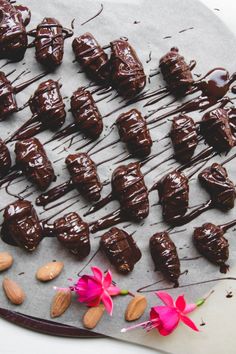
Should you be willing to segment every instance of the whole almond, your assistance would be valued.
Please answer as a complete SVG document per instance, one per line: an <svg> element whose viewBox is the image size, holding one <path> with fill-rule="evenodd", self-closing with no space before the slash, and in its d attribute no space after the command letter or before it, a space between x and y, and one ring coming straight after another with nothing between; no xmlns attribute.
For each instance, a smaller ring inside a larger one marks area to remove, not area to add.
<svg viewBox="0 0 236 354"><path fill-rule="evenodd" d="M51 306L51 313L50 311L51 318L59 317L60 316L67 310L71 303L71 297L72 299L71 290L69 289L64 289L62 290L58 290L53 298Z"/></svg>
<svg viewBox="0 0 236 354"><path fill-rule="evenodd" d="M142 316L146 309L147 305L147 300L145 296L140 295L136 295L129 303L126 309L125 316L126 321L134 321L138 319Z"/></svg>
<svg viewBox="0 0 236 354"><path fill-rule="evenodd" d="M36 278L41 281L44 282L46 282L52 280L58 276L61 272L64 266L64 263L62 262L50 262L39 268L36 274Z"/></svg>
<svg viewBox="0 0 236 354"><path fill-rule="evenodd" d="M2 284L4 290L7 297L13 304L18 305L22 304L24 302L25 298L25 294L21 287L14 281L6 277L5 277Z"/></svg>
<svg viewBox="0 0 236 354"><path fill-rule="evenodd" d="M94 329L101 319L105 310L105 308L103 304L101 304L98 306L89 308L84 315L83 320L83 326L88 329Z"/></svg>
<svg viewBox="0 0 236 354"><path fill-rule="evenodd" d="M13 257L7 252L0 252L0 272L8 269L12 266L13 262Z"/></svg>

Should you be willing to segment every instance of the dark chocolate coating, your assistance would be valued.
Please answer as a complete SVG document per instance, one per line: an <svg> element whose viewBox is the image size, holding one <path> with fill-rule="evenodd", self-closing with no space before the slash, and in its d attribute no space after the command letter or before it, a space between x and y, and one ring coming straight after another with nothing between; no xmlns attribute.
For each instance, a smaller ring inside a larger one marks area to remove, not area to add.
<svg viewBox="0 0 236 354"><path fill-rule="evenodd" d="M155 265L155 271L161 271L167 279L175 283L176 286L178 286L178 279L180 275L180 263L176 247L174 243L170 238L168 232L164 231L159 233L154 234L150 239L149 245L152 258Z"/></svg>
<svg viewBox="0 0 236 354"><path fill-rule="evenodd" d="M231 149L234 145L235 141L230 125L229 116L227 110L222 108L218 108L206 113L205 113L202 119L200 127L200 131L207 143L219 152L227 151Z"/></svg>
<svg viewBox="0 0 236 354"><path fill-rule="evenodd" d="M203 186L209 193L215 205L219 208L225 210L233 209L236 196L236 190L233 182L228 178L228 174L226 169L221 165L217 163L213 163L210 167L204 169L198 176L199 180Z"/></svg>
<svg viewBox="0 0 236 354"><path fill-rule="evenodd" d="M0 72L0 120L4 120L5 119L14 112L18 111L17 110L17 105L15 97L14 88L13 88L11 83L7 78L3 72Z"/></svg>
<svg viewBox="0 0 236 354"><path fill-rule="evenodd" d="M140 164L136 162L130 164L117 167L114 171L112 175L112 191L115 198L119 200L121 207L121 211L124 217L135 221L139 221L147 217L149 213L149 207L148 190L145 184L143 175L140 169Z"/></svg>
<svg viewBox="0 0 236 354"><path fill-rule="evenodd" d="M186 62L183 56L179 55L179 49L174 47L166 54L160 59L159 66L162 73L163 77L167 84L170 90L176 94L181 94L185 92L190 88L194 81L191 71L190 66Z"/></svg>
<svg viewBox="0 0 236 354"><path fill-rule="evenodd" d="M64 51L64 43L63 28L59 21L54 18L44 18L40 24L37 27L35 35L35 42L36 58L39 63L48 67L53 68L56 66L60 65L63 59Z"/></svg>
<svg viewBox="0 0 236 354"><path fill-rule="evenodd" d="M194 243L200 254L201 254L213 263L220 266L220 270L223 274L227 272L228 267L225 263L229 257L229 245L227 241L224 236L224 232L221 227L215 225L211 223L204 223L201 227L195 228L193 236Z"/></svg>
<svg viewBox="0 0 236 354"><path fill-rule="evenodd" d="M133 97L143 90L146 84L146 76L144 72L143 66L138 57L134 49L129 43L128 41L120 39L115 41L111 42L111 56L112 78L112 84L119 94L127 98L131 98Z"/></svg>
<svg viewBox="0 0 236 354"><path fill-rule="evenodd" d="M84 197L90 201L98 201L101 195L102 185L99 177L97 173L97 169L95 164L88 154L84 153L70 154L66 159L66 164L72 179L74 185Z"/></svg>
<svg viewBox="0 0 236 354"><path fill-rule="evenodd" d="M18 13L20 13L23 23L25 27L30 23L31 17L31 12L28 7L25 6L20 4L21 5L14 5L14 6Z"/></svg>
<svg viewBox="0 0 236 354"><path fill-rule="evenodd" d="M56 81L50 79L46 81L41 83L40 84L34 94L29 101L30 108L33 114L37 116L42 123L50 129L54 130L60 127L64 124L66 115L65 106L60 91L60 84Z"/></svg>
<svg viewBox="0 0 236 354"><path fill-rule="evenodd" d="M2 139L0 139L0 176L4 176L9 170L11 166L11 158L10 153L6 145Z"/></svg>
<svg viewBox="0 0 236 354"><path fill-rule="evenodd" d="M1 21L0 30L0 58L8 59L14 61L20 61L24 56L28 43L27 35L23 19L20 11L19 11L7 0L0 0L0 23Z"/></svg>
<svg viewBox="0 0 236 354"><path fill-rule="evenodd" d="M171 126L170 136L173 146L176 160L182 163L185 163L189 161L193 155L195 150L198 143L197 136L196 126L192 118L184 114L180 114L180 115L173 118L172 127Z"/></svg>
<svg viewBox="0 0 236 354"><path fill-rule="evenodd" d="M102 250L105 254L109 260L111 264L112 264L116 267L117 271L121 273L126 274L132 271L134 267L135 263L139 261L142 255L140 250L137 246L132 236L123 230L114 227L104 234L101 238L100 242L100 246Z"/></svg>
<svg viewBox="0 0 236 354"><path fill-rule="evenodd" d="M33 206L30 201L24 200L18 200L11 204L6 207L3 215L4 219L2 227L2 233L5 239L9 238L15 240L16 244L28 251L32 252L36 249L42 238L42 229L37 215L35 210Z"/></svg>
<svg viewBox="0 0 236 354"><path fill-rule="evenodd" d="M96 81L103 83L110 81L110 65L108 57L106 53L98 43L91 33L86 33L78 37L74 38L72 45L75 56L77 61L91 78Z"/></svg>
<svg viewBox="0 0 236 354"><path fill-rule="evenodd" d="M144 157L150 154L151 151L152 141L149 130L147 126L146 121L138 110L132 109L127 112L120 115L116 121L116 122L121 140L126 143L130 153L136 156L140 157Z"/></svg>
<svg viewBox="0 0 236 354"><path fill-rule="evenodd" d="M85 258L90 252L90 248L89 229L88 224L82 220L80 216L76 212L71 212L62 217L58 219L54 222L54 228L53 232L56 236L61 245L68 249L72 254L76 255L80 259Z"/></svg>
<svg viewBox="0 0 236 354"><path fill-rule="evenodd" d="M74 92L71 98L71 110L74 117L75 123L82 132L87 136L91 138L95 139L99 137L103 130L103 123L101 115L95 102L90 92L84 88L80 88Z"/></svg>
<svg viewBox="0 0 236 354"><path fill-rule="evenodd" d="M36 138L30 138L20 141L18 141L15 146L16 161L18 168L22 170L26 176L28 180L37 185L38 188L43 191L47 189L50 186L51 182L55 180L55 176L53 168L51 163L47 156L46 152L43 146L40 141Z"/></svg>
<svg viewBox="0 0 236 354"><path fill-rule="evenodd" d="M165 176L158 184L157 187L159 195L159 199L162 206L162 214L165 221L171 223L177 219L183 216L187 211L189 203L189 189L188 178L181 172L177 171L173 171Z"/></svg>

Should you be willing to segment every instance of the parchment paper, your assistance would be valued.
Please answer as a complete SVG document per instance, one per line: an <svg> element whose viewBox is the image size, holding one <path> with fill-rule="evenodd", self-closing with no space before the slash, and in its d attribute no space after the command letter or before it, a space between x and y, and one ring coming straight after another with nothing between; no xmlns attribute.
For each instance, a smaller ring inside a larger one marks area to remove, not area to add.
<svg viewBox="0 0 236 354"><path fill-rule="evenodd" d="M79 25L95 14L100 8L101 1L92 0L82 1L49 0L45 2L24 0L24 4L29 6L32 12L32 20L28 29L35 28L44 16L57 18L66 27L70 27L71 21L75 18L75 36L90 30L102 45L122 36L128 37L131 44L135 47L147 74L158 68L159 58L173 46L178 46L188 62L194 59L198 62L194 72L202 75L217 66L224 66L231 73L235 71L236 46L234 37L214 15L199 2L184 0L103 0L104 10L97 18L83 26ZM149 253L149 239L155 232L167 229L168 225L162 223L161 208L157 203L159 198L156 191L150 195L150 215L143 223L137 224L127 222L119 225L131 233L135 231L134 237L142 251L142 259L137 263L133 272L126 276L119 275L100 252L82 272L89 273L91 265L96 265L104 269L111 268L116 282L123 288L127 288L134 292L140 287L163 280L149 289L155 290L167 288L174 297L184 292L189 302L197 299L216 286L217 290L206 306L194 313L193 317L198 325L202 322L201 317L206 323L202 333L197 334L182 326L171 337L162 338L154 331L148 334L143 331L121 334L120 329L128 325L124 320L124 311L130 297L121 297L114 299L114 314L111 319L106 313L95 331L110 336L177 353L198 353L200 344L202 353L212 353L217 348L223 348L224 342L228 353L234 353L236 339L232 335L233 327L229 321L235 308L235 300L226 298L226 291L235 289L234 280L214 281L206 284L187 286L201 281L236 276L235 262L236 250L236 242L233 230L226 233L230 243L230 271L226 276L221 274L217 267L202 258L191 261L187 261L182 258L199 256L192 244L193 229L207 221L222 224L235 218L235 210L223 213L215 209L203 214L185 227L177 228L183 232L170 234L178 249L182 271L189 270L180 277L180 288L172 289L172 284L165 281L159 272L154 272L154 266ZM23 250L7 245L0 241L0 250L12 252L15 260L13 267L7 272L0 275L0 280L6 275L18 281L26 291L27 299L21 307L15 307L9 303L0 288L0 306L30 315L50 319L50 304L54 293L53 286L65 286L70 285L68 278L77 278L77 274L86 264L98 248L99 238L104 232L99 232L91 236L92 251L85 261L80 262L59 245L56 239L44 239L34 254L27 254ZM81 69L77 63L72 63L74 57L71 47L72 38L65 41L65 53L63 63L54 74L49 74L47 78L60 79L62 86L62 97L70 97L73 91L80 86L87 85L89 81L84 73L77 73ZM45 147L49 157L53 161L63 158L54 164L57 180L51 187L69 179L69 174L65 168L64 159L85 143L86 139L79 142L83 137L79 134L72 142L67 138L62 141L49 144ZM76 211L82 216L89 206L75 190L59 201L59 206L45 212L40 208L36 208L41 219L49 217L60 211L60 216L70 211ZM125 145L120 142L114 146L92 156L97 163L113 155L115 159L98 167L98 172L103 182L109 180L112 172L117 166L115 156L126 151ZM17 72L9 77L13 80L22 71L27 68L32 72L15 82L17 84L44 70L34 59L34 49L28 49L24 60L14 65L8 65L2 69L7 73L16 68ZM35 278L36 269L45 263L53 260L64 261L65 267L60 277L46 284L39 283ZM5 138L31 116L31 111L27 108L1 123L1 138ZM62 323L80 327L85 307L74 301L69 310L58 320ZM169 138L154 143L152 152L167 151L153 160L142 168L143 173L173 153ZM195 176L190 182L190 205L195 206L209 199L209 195L201 188ZM147 175L145 179L148 188L167 171L178 165L171 159ZM21 183L12 183L9 188L12 194L19 193L29 186L29 190L22 195L32 192L28 199L34 202L39 192L24 179ZM105 115L121 104L121 98L108 102L117 93L113 92L111 96L97 103L101 114ZM172 119L168 119L165 124L150 131L153 140L162 139L169 131ZM95 220L117 208L118 202L113 202L95 214L84 219L89 222ZM27 101L39 83L35 83L16 96L19 106ZM104 119L105 128L102 136L109 133L112 125L117 117L126 108ZM143 107L145 102L140 102L128 108L136 107L145 115L152 109L170 101L171 97L151 107ZM2 208L16 199L0 189L0 207ZM147 86L150 90L164 85L160 74L153 77ZM119 138L115 127L109 137L92 151ZM235 160L226 165L231 179L236 180ZM152 293L147 293L149 308L158 302ZM44 143L53 135L47 131L37 136ZM207 163L224 161L225 156L218 156ZM104 187L102 195L106 196L110 191L110 183ZM72 114L68 112L65 126L72 121ZM201 113L190 114L198 121L201 117ZM200 143L195 154L204 149L204 145ZM10 148L14 160L14 144ZM67 109L69 109L69 99L65 98ZM142 319L148 319L148 309ZM224 313L225 319L223 326L220 325ZM90 146L80 149L86 152ZM147 62L151 51L151 62ZM98 101L102 96L94 95Z"/></svg>

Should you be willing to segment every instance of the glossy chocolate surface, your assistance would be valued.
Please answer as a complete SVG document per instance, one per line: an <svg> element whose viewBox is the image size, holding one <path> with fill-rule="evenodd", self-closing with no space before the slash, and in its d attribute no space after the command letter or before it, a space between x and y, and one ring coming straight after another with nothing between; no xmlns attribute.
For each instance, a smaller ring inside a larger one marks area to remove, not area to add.
<svg viewBox="0 0 236 354"><path fill-rule="evenodd" d="M173 146L176 160L182 163L185 163L189 161L193 155L198 143L197 136L196 126L192 118L184 114L181 114L173 118L172 127L171 126L170 136Z"/></svg>
<svg viewBox="0 0 236 354"><path fill-rule="evenodd" d="M98 43L91 33L88 32L74 39L72 45L75 57L78 62L86 72L93 80L104 83L110 81L110 63L107 55L100 45Z"/></svg>
<svg viewBox="0 0 236 354"><path fill-rule="evenodd" d="M11 158L10 153L6 145L2 139L0 139L0 176L4 176L9 170L11 166Z"/></svg>
<svg viewBox="0 0 236 354"><path fill-rule="evenodd" d="M37 215L35 210L33 206L30 201L24 200L18 200L11 204L6 207L3 215L4 219L2 227L2 233L4 238L8 239L13 239L16 243L19 246L30 252L34 251L36 249L42 238L42 229Z"/></svg>
<svg viewBox="0 0 236 354"><path fill-rule="evenodd" d="M114 171L112 175L112 192L114 196L120 203L122 213L124 217L135 221L139 221L147 217L149 213L149 206L148 191L144 181L144 178L140 168L140 164L136 162L130 164L117 167Z"/></svg>
<svg viewBox="0 0 236 354"><path fill-rule="evenodd" d="M127 98L131 98L133 97L143 90L146 84L146 76L144 72L143 66L138 57L134 49L129 43L128 41L120 39L115 41L111 42L111 56L112 78L112 84L119 94Z"/></svg>
<svg viewBox="0 0 236 354"><path fill-rule="evenodd" d="M106 255L110 262L112 264L116 267L117 271L121 273L126 274L132 271L134 267L135 263L139 261L141 257L141 252L137 246L132 236L123 230L114 227L104 234L101 238L100 242L100 246L102 250Z"/></svg>
<svg viewBox="0 0 236 354"><path fill-rule="evenodd" d="M232 131L230 125L229 116L227 110L222 108L218 108L206 113L205 113L202 119L200 127L201 134L203 135L207 143L219 152L227 151L231 149L235 144L235 139Z"/></svg>
<svg viewBox="0 0 236 354"><path fill-rule="evenodd" d="M213 163L210 167L204 169L198 176L199 180L204 188L208 191L216 207L225 210L232 209L234 206L236 195L236 191L234 183L228 178L228 174L226 169L221 165L217 163Z"/></svg>
<svg viewBox="0 0 236 354"><path fill-rule="evenodd" d="M71 98L71 110L74 117L75 123L78 127L85 135L95 139L99 137L103 130L103 123L101 115L95 102L90 92L84 88L80 88L74 92Z"/></svg>
<svg viewBox="0 0 236 354"><path fill-rule="evenodd" d="M16 163L19 169L21 169L29 180L33 183L37 185L40 190L46 190L50 186L51 182L55 180L55 176L53 168L51 163L47 156L46 152L43 146L40 141L36 138L30 138L17 142L15 146L16 159Z"/></svg>
<svg viewBox="0 0 236 354"><path fill-rule="evenodd" d="M21 4L19 5L15 5L14 3L14 6L18 13L20 13L23 23L25 27L30 23L31 17L31 12L29 8Z"/></svg>
<svg viewBox="0 0 236 354"><path fill-rule="evenodd" d="M188 179L183 172L173 171L165 176L158 184L157 187L159 195L159 199L162 206L162 214L165 221L171 223L177 219L183 216L187 211L189 203L189 188Z"/></svg>
<svg viewBox="0 0 236 354"><path fill-rule="evenodd" d="M90 248L89 229L88 224L82 220L80 216L76 212L71 212L62 217L58 219L54 222L54 228L53 232L56 236L61 245L68 249L72 254L76 255L80 259L85 258L90 252Z"/></svg>
<svg viewBox="0 0 236 354"><path fill-rule="evenodd" d="M0 0L0 19L1 23L0 30L0 58L4 58L9 59L13 61L17 61L21 60L24 56L28 43L27 35L23 19L20 11L18 11L16 7L7 0Z"/></svg>
<svg viewBox="0 0 236 354"><path fill-rule="evenodd" d="M164 232L156 233L150 239L149 245L152 258L155 265L155 271L161 271L167 279L175 283L176 286L178 286L178 279L180 275L180 263L176 247L174 243L170 238L168 232Z"/></svg>
<svg viewBox="0 0 236 354"><path fill-rule="evenodd" d="M66 164L72 179L73 184L79 191L84 197L90 201L95 201L99 200L101 195L102 185L99 177L97 173L97 169L95 164L88 154L84 153L76 153L78 154L69 155L66 159Z"/></svg>
<svg viewBox="0 0 236 354"><path fill-rule="evenodd" d="M206 223L200 227L195 228L193 236L194 243L199 252L211 262L220 266L220 270L223 274L227 272L228 266L224 263L228 260L229 254L229 246L228 241L224 238L224 232L222 228L211 223Z"/></svg>
<svg viewBox="0 0 236 354"><path fill-rule="evenodd" d="M177 94L179 93L183 93L189 89L194 82L192 74L190 65L187 64L183 56L180 55L178 48L174 47L160 59L159 67L162 73L164 79L167 83L169 89Z"/></svg>
<svg viewBox="0 0 236 354"><path fill-rule="evenodd" d="M30 99L29 103L32 113L37 116L40 121L46 126L52 130L58 129L60 127L64 124L66 115L65 107L60 91L60 84L56 81L50 79L46 81L41 83L40 84L34 94Z"/></svg>
<svg viewBox="0 0 236 354"><path fill-rule="evenodd" d="M16 101L14 89L11 83L7 78L3 72L0 72L0 120L5 120L8 116L17 111L17 103Z"/></svg>
<svg viewBox="0 0 236 354"><path fill-rule="evenodd" d="M143 157L149 155L151 151L152 141L148 127L146 121L138 110L134 109L120 115L116 121L116 122L118 128L121 141L125 142L131 154L139 157Z"/></svg>
<svg viewBox="0 0 236 354"><path fill-rule="evenodd" d="M64 52L64 38L72 35L74 33L67 30L67 36L66 31L62 26L58 20L54 18L44 18L40 24L37 27L36 31L31 33L36 37L34 42L36 53L36 57L37 61L46 66L50 68L54 68L62 63Z"/></svg>

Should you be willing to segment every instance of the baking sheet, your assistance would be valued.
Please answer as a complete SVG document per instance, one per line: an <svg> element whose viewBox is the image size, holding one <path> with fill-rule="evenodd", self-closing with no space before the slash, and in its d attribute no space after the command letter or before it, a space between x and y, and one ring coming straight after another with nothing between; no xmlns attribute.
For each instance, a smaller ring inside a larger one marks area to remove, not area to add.
<svg viewBox="0 0 236 354"><path fill-rule="evenodd" d="M62 0L55 1L51 0L46 3L26 0L24 4L30 6L32 13L32 20L28 29L34 28L45 16L58 18L65 27L70 27L71 21L75 18L75 36L90 30L102 45L106 45L112 40L124 36L128 37L131 44L135 47L148 75L158 68L159 58L173 46L178 46L188 62L193 58L198 62L194 72L203 75L214 67L223 66L231 73L235 71L235 60L236 55L235 38L214 15L199 2L184 0L180 1L174 0L136 0L128 1L108 0L102 1L105 10L97 17L83 26L79 25L95 14L100 8L101 2L94 0L66 2ZM168 226L162 222L161 207L157 205L158 199L157 191L150 194L150 215L144 222L137 224L127 222L119 225L131 233L135 232L134 237L142 251L142 259L137 263L133 272L127 276L119 275L99 251L95 257L85 268L83 273L89 273L91 265L98 265L104 270L110 267L119 286L135 292L139 288L158 281L160 282L147 290L155 290L167 288L174 297L183 291L190 302L217 286L222 288L217 293L220 298L222 308L228 308L230 313L229 299L225 297L226 291L234 287L234 280L224 280L218 283L217 278L236 277L235 263L236 243L233 230L226 233L230 243L230 272L226 275L220 274L219 269L202 258L191 261L183 260L184 257L191 258L199 256L192 243L193 228L207 221L219 224L235 219L235 210L223 213L215 209L203 214L185 227L176 228L184 231L170 235L178 248L182 272L189 270L180 277L180 289L173 289L171 284L165 281L159 272L155 272L148 248L150 238L154 232L165 230ZM99 232L91 236L92 251L85 261L80 262L72 256L54 239L44 239L34 254L26 254L23 250L7 245L0 241L0 249L10 251L14 256L14 265L7 273L1 274L0 278L6 275L17 280L26 291L27 299L22 306L16 307L8 303L1 289L0 294L0 306L33 316L50 319L49 312L54 286L66 286L70 284L68 278L76 278L77 273L87 264L90 258L98 250L99 238L103 232ZM184 327L167 339L160 338L155 332L147 335L143 330L121 335L120 328L127 326L123 318L126 305L130 299L126 296L114 299L115 306L113 318L106 314L96 328L96 332L122 339L169 351L183 353L187 340L188 350L196 351L196 342L205 339L209 354L211 337L206 335L215 321L205 326L203 333L197 336ZM74 57L71 47L72 38L65 41L65 52L63 64L47 78L61 79L63 97L70 97L73 91L80 86L88 85L89 81L83 73L79 73L80 69L78 63L73 63ZM69 179L69 175L65 168L64 159L68 154L72 153L86 142L80 134L72 142L67 138L62 141L49 144L45 147L51 161L61 160L53 163L58 179L52 186ZM61 200L59 206L45 212L40 208L36 208L42 219L60 212L58 216L70 211L75 211L82 215L89 207L88 203L80 197L76 198L79 192L73 191ZM42 284L35 280L36 269L45 263L53 260L64 261L65 267L60 277L47 284ZM3 70L7 73L16 68L16 73L9 77L13 80L22 71L27 68L32 72L21 78L21 82L44 70L34 59L34 49L28 49L25 57L20 63L5 66ZM1 123L1 135L3 139L32 115L27 108ZM81 327L81 320L86 308L74 301L69 310L59 319L60 323ZM142 168L143 173L173 153L168 138L153 144L152 153L167 150ZM196 176L190 182L190 205L193 206L208 200L209 196L199 185ZM126 151L125 145L120 142L114 146L91 156L96 163ZM148 187L169 169L173 169L177 164L170 160L147 175L145 181ZM112 96L97 103L103 116L121 105L121 98L108 102L117 93L113 92ZM97 168L102 181L110 180L112 171L118 166L119 157ZM22 191L29 185L27 192L34 192L27 199L34 201L39 193L25 180L10 185L9 189L13 194ZM165 124L150 131L153 140L162 139L169 131L172 120L168 119ZM89 223L117 208L118 202L113 202L95 214L85 218ZM27 101L39 84L35 83L16 96L19 106ZM117 116L126 108L104 119L104 136L108 134ZM216 310L214 295L206 307L206 321L212 317ZM225 325L223 336L227 342L227 353L233 352L234 341L229 339L229 326ZM164 85L160 74L153 77L147 86L150 90ZM0 208L16 199L0 189ZM135 107L145 114L161 104L143 108L145 102L139 102L129 108ZM94 150L118 138L117 130L113 129L112 133L98 146ZM226 165L231 179L236 180L234 161ZM51 137L52 133L48 131L37 136L44 143ZM156 303L156 297L151 293L147 293L149 308ZM204 308L194 315L197 324L201 323L200 314L205 316ZM110 191L109 183L103 190L102 195L106 196ZM187 285L207 280L214 280L208 283L189 286ZM72 122L72 114L68 112L66 125ZM222 162L226 156L217 156L213 161ZM195 113L190 115L197 120L201 119L201 114ZM204 145L200 144L196 152L204 149ZM65 98L67 109L69 109L69 99ZM142 319L148 319L148 310ZM168 103L170 97L160 103ZM97 101L103 96L95 95ZM10 145L10 149L13 153L15 147ZM79 150L87 152L88 147ZM147 62L151 51L151 61ZM70 196L75 198L66 201ZM236 151L232 150L231 155Z"/></svg>

